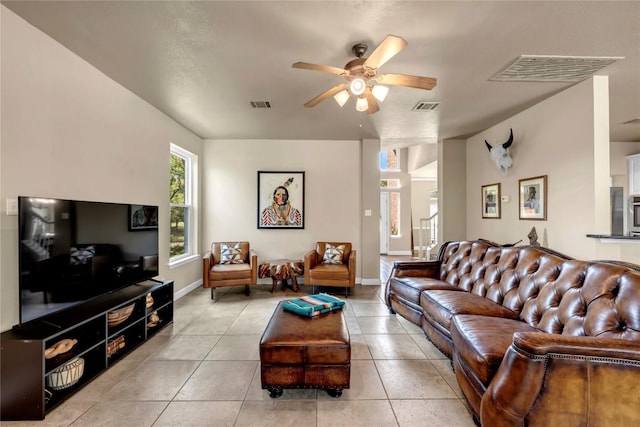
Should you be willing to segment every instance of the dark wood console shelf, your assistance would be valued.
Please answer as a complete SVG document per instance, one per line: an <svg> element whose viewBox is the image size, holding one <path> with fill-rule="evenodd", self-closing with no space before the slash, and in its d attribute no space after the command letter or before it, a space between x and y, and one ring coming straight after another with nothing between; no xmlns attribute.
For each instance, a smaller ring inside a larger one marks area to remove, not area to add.
<svg viewBox="0 0 640 427"><path fill-rule="evenodd" d="M44 318L33 321L0 334L0 420L42 420L46 414L123 357L173 321L173 282L148 280L96 298ZM78 340L70 350L47 359L44 354L46 350L53 347L62 340ZM127 306L131 313L123 321L113 320L109 322L109 314ZM74 369L65 369L77 365L82 365Z"/></svg>

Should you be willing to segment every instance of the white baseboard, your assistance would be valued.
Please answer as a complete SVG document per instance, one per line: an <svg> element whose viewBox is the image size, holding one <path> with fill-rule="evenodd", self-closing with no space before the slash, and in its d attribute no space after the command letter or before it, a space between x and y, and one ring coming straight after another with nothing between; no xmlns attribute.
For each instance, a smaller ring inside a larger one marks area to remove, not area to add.
<svg viewBox="0 0 640 427"><path fill-rule="evenodd" d="M202 286L202 279L200 279L185 287L174 293L174 300L178 301L177 300L183 297L192 291ZM379 279L363 279L356 277L355 282L356 284L369 285L380 285L381 283ZM270 284L273 282L269 277L265 279L259 279L257 284ZM304 281L301 277L297 279L299 284L304 284Z"/></svg>
<svg viewBox="0 0 640 427"><path fill-rule="evenodd" d="M197 281L185 287L174 293L174 301L176 301L186 295L190 292L200 287L203 283L202 279L198 279Z"/></svg>
<svg viewBox="0 0 640 427"><path fill-rule="evenodd" d="M355 277L355 284L370 285L380 285L380 280L378 279L363 279L359 277ZM305 285L304 281L303 276L301 276L297 278L297 279L298 284ZM272 284L271 279L267 279L269 280L264 282L265 283ZM259 284L260 282L260 278L258 282Z"/></svg>

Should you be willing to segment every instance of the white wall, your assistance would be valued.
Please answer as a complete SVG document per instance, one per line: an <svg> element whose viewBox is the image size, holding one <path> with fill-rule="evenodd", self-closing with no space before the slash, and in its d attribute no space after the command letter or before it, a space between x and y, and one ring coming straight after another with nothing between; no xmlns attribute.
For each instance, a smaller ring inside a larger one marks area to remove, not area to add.
<svg viewBox="0 0 640 427"><path fill-rule="evenodd" d="M596 77L577 84L558 94L469 139L467 143L467 239L484 238L501 243L511 243L523 238L523 243L528 243L527 235L532 227L536 227L539 243L576 258L592 259L597 257L597 241L584 236L590 233L610 233L608 197L609 156L608 126L603 131L601 123L608 123L608 106L607 77ZM542 175L548 175L548 208L546 221L519 220L518 205L518 180ZM511 201L502 205L502 219L481 219L481 185L501 182L502 195L510 197ZM514 132L514 142L510 149L514 164L505 177L501 175L489 157L484 141L486 139L493 144L506 141L511 127ZM606 101L606 109L596 105L604 97Z"/></svg>
<svg viewBox="0 0 640 427"><path fill-rule="evenodd" d="M437 191L437 181L415 180L411 180L411 209L414 227L419 227L419 218L430 218L430 210L431 196L433 192Z"/></svg>
<svg viewBox="0 0 640 427"><path fill-rule="evenodd" d="M467 203L466 196L467 192L466 169L466 140L443 140L438 143L438 215L439 219L438 240L439 244L449 241L462 240L466 238L466 209Z"/></svg>
<svg viewBox="0 0 640 427"><path fill-rule="evenodd" d="M305 141L265 140L205 140L203 157L205 194L203 200L204 229L201 248L207 251L212 241L224 241L247 240L257 252L259 260L282 258L302 259L305 253L315 248L316 241L350 241L360 254L361 212L361 141ZM257 229L257 171L305 171L305 229ZM358 254L356 277L361 278L361 256Z"/></svg>
<svg viewBox="0 0 640 427"><path fill-rule="evenodd" d="M160 205L159 220L165 224L168 220L169 143L172 142L200 155L202 141L169 118L18 17L4 6L0 6L2 67L1 81L0 198L0 275L0 329L7 330L18 321L17 216L6 216L5 200L19 195ZM160 276L174 280L177 291L201 278L201 260L173 269L168 268L168 227L160 226Z"/></svg>
<svg viewBox="0 0 640 427"><path fill-rule="evenodd" d="M379 161L380 141L376 139L364 139L362 143L361 170L361 196L362 204L360 213L362 218L361 247L358 256L360 260L362 285L380 285L380 259L379 255L380 241L380 193L379 189L380 177ZM371 211L371 216L364 215L367 210Z"/></svg>

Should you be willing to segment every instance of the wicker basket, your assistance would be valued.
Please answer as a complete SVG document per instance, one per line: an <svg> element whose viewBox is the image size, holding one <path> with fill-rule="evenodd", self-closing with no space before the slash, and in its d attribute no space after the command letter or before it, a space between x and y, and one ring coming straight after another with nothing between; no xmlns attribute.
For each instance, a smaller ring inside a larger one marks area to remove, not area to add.
<svg viewBox="0 0 640 427"><path fill-rule="evenodd" d="M135 303L129 305L116 310L112 311L108 313L108 326L113 327L118 325L122 323L128 319L132 313L135 307Z"/></svg>
<svg viewBox="0 0 640 427"><path fill-rule="evenodd" d="M47 383L50 388L54 390L60 390L65 389L77 383L82 376L84 371L84 358L76 358L62 365L50 373L47 377Z"/></svg>

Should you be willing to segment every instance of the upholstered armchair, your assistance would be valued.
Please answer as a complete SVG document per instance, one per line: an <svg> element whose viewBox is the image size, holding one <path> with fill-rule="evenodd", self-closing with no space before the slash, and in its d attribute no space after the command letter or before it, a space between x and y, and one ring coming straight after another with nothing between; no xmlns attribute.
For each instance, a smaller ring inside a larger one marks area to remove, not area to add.
<svg viewBox="0 0 640 427"><path fill-rule="evenodd" d="M255 251L251 250L249 242L243 241L239 242L213 242L211 246L211 250L204 255L203 260L203 288L211 288L211 299L215 299L215 291L217 287L238 286L245 285L245 295L250 295L250 285L256 285L257 281L257 256Z"/></svg>
<svg viewBox="0 0 640 427"><path fill-rule="evenodd" d="M356 250L352 249L351 243L345 242L317 242L315 250L308 252L304 257L304 284L308 286L326 286L345 287L345 295L348 296L348 289L355 286L356 254Z"/></svg>

